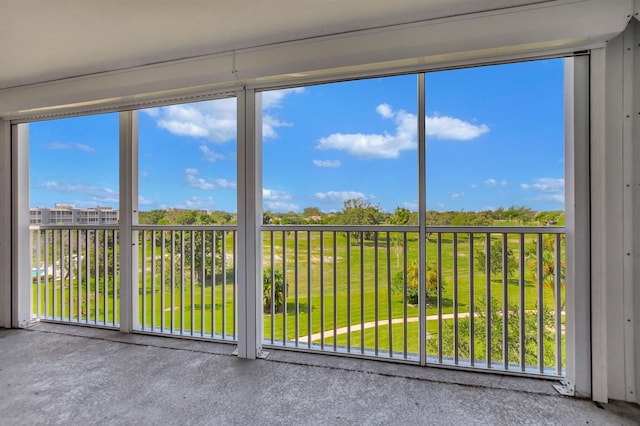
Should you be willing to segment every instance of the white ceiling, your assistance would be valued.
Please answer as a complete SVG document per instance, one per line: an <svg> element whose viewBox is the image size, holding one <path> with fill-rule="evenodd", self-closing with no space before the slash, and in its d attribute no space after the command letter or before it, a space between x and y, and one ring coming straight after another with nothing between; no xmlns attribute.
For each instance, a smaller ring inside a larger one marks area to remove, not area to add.
<svg viewBox="0 0 640 426"><path fill-rule="evenodd" d="M557 2L525 0L30 0L0 0L0 89L8 88L191 57L358 30L538 3Z"/></svg>

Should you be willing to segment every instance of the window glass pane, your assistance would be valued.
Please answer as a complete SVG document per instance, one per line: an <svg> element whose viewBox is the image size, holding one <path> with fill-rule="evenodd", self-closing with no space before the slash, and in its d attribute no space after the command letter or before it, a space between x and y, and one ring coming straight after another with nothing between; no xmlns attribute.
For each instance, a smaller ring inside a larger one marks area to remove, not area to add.
<svg viewBox="0 0 640 426"><path fill-rule="evenodd" d="M534 220L537 212L564 211L564 163L563 58L430 73L426 75L427 189L427 209L440 212L462 212L498 211L495 219L503 219L507 222L525 222ZM513 206L510 213L503 212Z"/></svg>
<svg viewBox="0 0 640 426"><path fill-rule="evenodd" d="M30 147L30 193L31 223L36 224L113 224L118 222L119 190L119 140L118 113L78 117L31 123L29 127Z"/></svg>
<svg viewBox="0 0 640 426"><path fill-rule="evenodd" d="M166 223L193 223L199 220L188 211L203 213L212 218L213 223L234 223L237 208L236 185L236 139L237 127L235 98L216 100L141 110L139 116L139 205L141 223L157 223L164 218ZM156 210L156 216L144 214Z"/></svg>
<svg viewBox="0 0 640 426"><path fill-rule="evenodd" d="M392 213L398 206L413 211L417 211L417 160L416 75L336 83L263 93L263 209L266 223L309 223L376 224L385 222L384 213ZM343 220L342 213L354 206L374 207L377 215L367 215Z"/></svg>

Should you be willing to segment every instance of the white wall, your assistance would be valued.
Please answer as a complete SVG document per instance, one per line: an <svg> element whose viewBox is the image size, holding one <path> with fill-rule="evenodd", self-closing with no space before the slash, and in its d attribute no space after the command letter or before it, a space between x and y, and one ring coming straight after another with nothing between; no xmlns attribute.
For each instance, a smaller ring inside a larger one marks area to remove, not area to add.
<svg viewBox="0 0 640 426"><path fill-rule="evenodd" d="M640 143L638 139L640 70L639 64L640 51L638 34L640 22L632 20L625 32L610 41L600 56L592 55L592 76L604 73L604 103L591 104L592 132L591 136L592 270L592 343L593 365L593 399L604 402L611 399L637 402L640 337L640 237ZM599 91L597 78L592 83L592 91Z"/></svg>

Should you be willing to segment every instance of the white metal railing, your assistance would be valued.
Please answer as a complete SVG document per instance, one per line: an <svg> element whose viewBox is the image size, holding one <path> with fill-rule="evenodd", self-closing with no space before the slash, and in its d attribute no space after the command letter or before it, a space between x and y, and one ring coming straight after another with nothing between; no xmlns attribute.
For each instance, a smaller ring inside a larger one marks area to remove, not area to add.
<svg viewBox="0 0 640 426"><path fill-rule="evenodd" d="M426 363L561 377L564 373L564 318L564 227L426 227L425 254L425 277L419 278L419 226L372 226L264 225L263 229L264 299L264 343L268 346L418 362L421 347L425 348ZM418 297L426 297L426 313L419 312ZM421 345L420 320L425 331Z"/></svg>
<svg viewBox="0 0 640 426"><path fill-rule="evenodd" d="M198 337L220 340L235 341L237 332L236 319L236 226L210 226L174 225L168 226L138 225L133 228L137 231L138 263L138 318L139 330L148 332Z"/></svg>
<svg viewBox="0 0 640 426"><path fill-rule="evenodd" d="M95 226L91 227L67 225L63 226L48 225L31 226L32 263L33 314L37 319L74 323L79 323L113 327L119 327L119 263L118 259L119 241L119 234L117 226Z"/></svg>
<svg viewBox="0 0 640 426"><path fill-rule="evenodd" d="M409 362L453 366L551 376L564 375L564 227L426 227L426 238L421 243L419 226L382 226L266 225L262 226L263 246L263 342L267 346L378 358ZM236 308L236 226L178 226L137 225L133 227L137 251L137 331L229 341L237 341ZM65 226L32 226L33 313L37 319L113 327L119 326L120 287L119 270L119 232L116 226ZM420 266L420 243L425 254L423 270ZM426 310L420 313L418 298L424 298Z"/></svg>

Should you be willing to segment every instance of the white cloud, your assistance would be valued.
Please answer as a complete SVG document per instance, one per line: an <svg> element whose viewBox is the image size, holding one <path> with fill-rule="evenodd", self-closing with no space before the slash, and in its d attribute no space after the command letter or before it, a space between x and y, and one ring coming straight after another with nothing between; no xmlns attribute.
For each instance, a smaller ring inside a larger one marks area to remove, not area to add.
<svg viewBox="0 0 640 426"><path fill-rule="evenodd" d="M313 159L313 164L318 167L329 168L338 168L342 165L340 160L327 160Z"/></svg>
<svg viewBox="0 0 640 426"><path fill-rule="evenodd" d="M281 212L298 211L300 207L296 204L279 201L270 201L265 203L267 209L276 212Z"/></svg>
<svg viewBox="0 0 640 426"><path fill-rule="evenodd" d="M145 198L144 196L140 195L139 194L138 204L141 205L150 205L154 203L150 200Z"/></svg>
<svg viewBox="0 0 640 426"><path fill-rule="evenodd" d="M96 152L95 148L85 144L77 143L76 144L56 142L52 142L47 145L47 149L58 150L67 150L76 149L87 152Z"/></svg>
<svg viewBox="0 0 640 426"><path fill-rule="evenodd" d="M383 119L392 119L396 126L394 134L370 134L356 133L350 134L334 133L320 139L316 148L320 150L336 149L345 151L354 156L362 159L379 158L398 158L401 151L415 149L417 145L417 116L402 110L394 111L389 104L384 103L376 106L376 111ZM426 116L426 135L435 139L458 140L470 140L490 131L486 124L475 125L457 118L446 116L438 116L430 117Z"/></svg>
<svg viewBox="0 0 640 426"><path fill-rule="evenodd" d="M183 209L206 210L212 208L215 204L215 203L212 197L199 197L193 196L187 200L175 206L175 207Z"/></svg>
<svg viewBox="0 0 640 426"><path fill-rule="evenodd" d="M453 192L450 194L450 198L453 200L457 200L463 197L464 195L464 193L462 192Z"/></svg>
<svg viewBox="0 0 640 426"><path fill-rule="evenodd" d="M384 118L393 118L394 114L391 106L385 103L377 106L376 111Z"/></svg>
<svg viewBox="0 0 640 426"><path fill-rule="evenodd" d="M144 111L156 120L157 126L177 135L201 138L205 138L213 142L220 143L226 142L234 139L236 135L236 98L231 98L186 104L166 106Z"/></svg>
<svg viewBox="0 0 640 426"><path fill-rule="evenodd" d="M96 150L92 147L88 145L79 143L75 145L78 149L87 152L95 152Z"/></svg>
<svg viewBox="0 0 640 426"><path fill-rule="evenodd" d="M343 202L350 199L361 199L365 198L365 194L355 191L331 191L324 193L315 193L313 197L323 202Z"/></svg>
<svg viewBox="0 0 640 426"><path fill-rule="evenodd" d="M277 201L290 200L292 197L288 192L284 191L273 190L271 189L263 188L263 199L266 200Z"/></svg>
<svg viewBox="0 0 640 426"><path fill-rule="evenodd" d="M282 106L282 100L287 96L291 94L300 94L304 92L304 88L290 88L288 89L274 90L270 91L262 92L262 107L264 111L274 108L278 108Z"/></svg>
<svg viewBox="0 0 640 426"><path fill-rule="evenodd" d="M395 134L349 134L335 133L320 139L316 148L320 150L327 150L332 149L343 150L356 157L365 159L374 158L395 158L399 157L400 151L416 149L416 116L403 110L393 111L388 104L380 104L376 109L379 115L386 119L393 119L396 126Z"/></svg>
<svg viewBox="0 0 640 426"><path fill-rule="evenodd" d="M207 145L202 145L199 147L199 151L203 153L203 157L205 161L212 163L216 162L218 159L222 159L225 158L224 155L217 153L209 148Z"/></svg>
<svg viewBox="0 0 640 426"><path fill-rule="evenodd" d="M53 181L49 181L38 186L41 188L48 191L79 194L91 197L92 200L99 203L115 203L119 202L119 196L117 192L110 188L106 187L91 186L79 184L66 184Z"/></svg>
<svg viewBox="0 0 640 426"><path fill-rule="evenodd" d="M522 184L520 185L522 189L536 191L538 194L537 201L551 201L563 203L564 201L564 186L565 182L564 179L552 178L539 178L532 184Z"/></svg>
<svg viewBox="0 0 640 426"><path fill-rule="evenodd" d="M489 127L485 124L477 125L449 116L435 116L431 117L427 116L425 127L427 137L433 137L437 139L450 140L459 140L464 141L474 139L490 131Z"/></svg>
<svg viewBox="0 0 640 426"><path fill-rule="evenodd" d="M158 126L176 135L207 139L215 143L224 143L235 139L237 130L236 98L231 98L153 108L143 110L146 114L155 119ZM274 115L273 110L280 107L284 98L289 95L304 92L300 89L289 89L266 92L263 95L263 138L273 138L277 137L276 129L279 127L292 125L279 119Z"/></svg>
<svg viewBox="0 0 640 426"><path fill-rule="evenodd" d="M67 143L56 142L52 142L47 145L47 148L55 150L68 150L72 148L72 145Z"/></svg>
<svg viewBox="0 0 640 426"><path fill-rule="evenodd" d="M419 207L417 201L412 201L408 202L403 202L403 207L404 207L412 211L417 211Z"/></svg>
<svg viewBox="0 0 640 426"><path fill-rule="evenodd" d="M491 178L489 178L483 182L483 186L487 187L500 186L507 186L507 181L503 179L499 181L495 179ZM472 185L472 189L473 188L477 187L477 185Z"/></svg>
<svg viewBox="0 0 640 426"><path fill-rule="evenodd" d="M278 137L276 129L280 127L290 127L292 124L279 119L276 114L276 110L282 106L282 102L285 97L294 94L299 94L304 92L304 88L290 88L292 89L287 89L268 91L262 93L262 108L263 112L262 119L262 135L264 139L274 139Z"/></svg>
<svg viewBox="0 0 640 426"><path fill-rule="evenodd" d="M232 188L236 188L236 183L223 179L219 178L219 179L208 180L198 177L197 176L199 172L197 169L191 168L185 169L185 181L188 186L194 188L204 190L210 190Z"/></svg>

